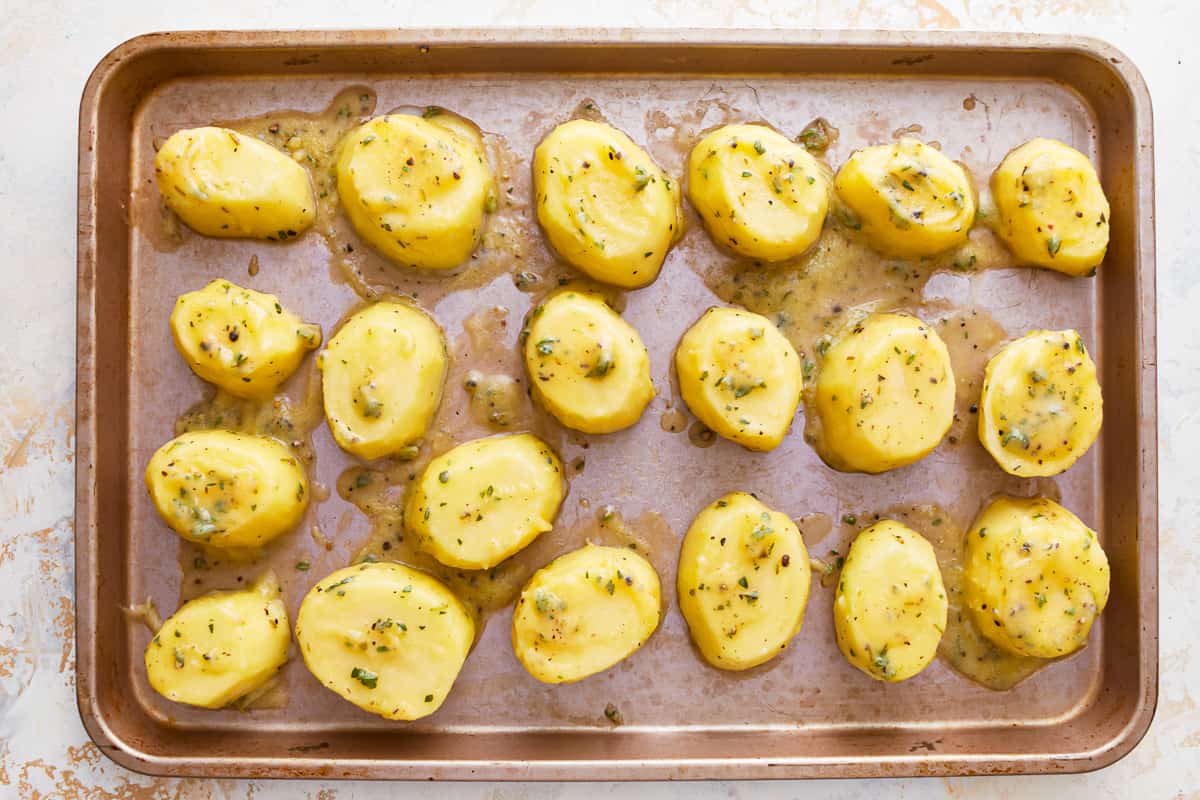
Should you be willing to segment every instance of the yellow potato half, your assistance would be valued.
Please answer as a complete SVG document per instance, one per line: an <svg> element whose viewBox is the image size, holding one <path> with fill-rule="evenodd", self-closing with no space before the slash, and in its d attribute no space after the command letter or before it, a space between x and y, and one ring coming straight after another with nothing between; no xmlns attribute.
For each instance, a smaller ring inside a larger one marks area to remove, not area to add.
<svg viewBox="0 0 1200 800"><path fill-rule="evenodd" d="M226 280L215 280L201 290L179 296L170 318L170 326L177 350L191 369L201 378L238 397L268 398L298 367L305 354L319 346L322 338L319 326L305 323L295 314L283 308L276 296L242 288Z"/></svg>
<svg viewBox="0 0 1200 800"><path fill-rule="evenodd" d="M843 207L842 221L850 227L860 229L872 246L884 254L901 257L919 257L936 255L965 242L975 218L977 203L976 191L966 171L938 150L912 138L903 138L895 144L873 146L856 151L837 173L834 185Z"/></svg>
<svg viewBox="0 0 1200 800"><path fill-rule="evenodd" d="M340 447L367 460L392 455L422 438L436 413L442 395L447 369L446 347L441 329L426 313L405 303L379 302L354 314L333 336L317 361L322 371L324 408L331 432Z"/></svg>
<svg viewBox="0 0 1200 800"><path fill-rule="evenodd" d="M597 294L569 290L556 293L532 311L525 332L524 357L534 397L564 425L591 434L609 433L634 425L656 393L650 375L649 355L638 333Z"/></svg>
<svg viewBox="0 0 1200 800"><path fill-rule="evenodd" d="M948 603L935 553L930 543L914 531L894 520L883 520L861 532L852 543L843 566L834 602L835 631L839 648L851 664L877 680L899 682L915 676L933 660L947 623Z"/></svg>
<svg viewBox="0 0 1200 800"><path fill-rule="evenodd" d="M307 668L323 685L364 710L392 720L414 720L430 715L442 705L452 688L474 640L474 623L460 601L446 586L426 574L395 562L364 563L338 570L318 582L304 598L297 617L296 638Z"/></svg>
<svg viewBox="0 0 1200 800"><path fill-rule="evenodd" d="M539 681L552 684L574 682L610 668L638 650L654 632L661 619L661 581L650 562L627 548L589 545L558 558L534 574L520 594L514 610L512 630L513 651L526 670Z"/></svg>
<svg viewBox="0 0 1200 800"><path fill-rule="evenodd" d="M308 481L302 465L290 450L275 439L220 430L202 430L183 434L160 447L148 462L145 475L146 486L160 516L184 539L216 548L230 550L260 547L295 526L304 514L309 500Z"/></svg>
<svg viewBox="0 0 1200 800"><path fill-rule="evenodd" d="M808 553L798 527L784 514L770 509L749 494L737 492L728 494L706 507L694 520L683 541L677 577L677 589L680 607L693 639L706 661L721 669L744 670L766 662L782 652L800 631L810 588L811 571Z"/></svg>
<svg viewBox="0 0 1200 800"><path fill-rule="evenodd" d="M979 439L1005 472L1024 477L1056 475L1068 469L1092 446L1102 426L1103 402L1095 365L1076 330L1060 331L1034 331L1008 344L990 360L986 368L979 406Z"/></svg>
<svg viewBox="0 0 1200 800"><path fill-rule="evenodd" d="M447 114L445 125L441 116L426 118L405 114L395 114L375 118L346 134L339 147L336 169L339 201L358 233L381 253L397 263L432 270L452 269L467 261L479 243L487 211L495 205L494 176L479 136L456 117Z"/></svg>
<svg viewBox="0 0 1200 800"><path fill-rule="evenodd" d="M1108 602L1110 583L1109 563L1095 533L1065 508L1046 498L1018 498L999 496L978 515L966 537L965 600L981 634L1003 649L1024 656L1052 658L1070 654L1085 644L1092 626Z"/></svg>
<svg viewBox="0 0 1200 800"><path fill-rule="evenodd" d="M764 125L727 125L712 132L699 141L689 154L687 194L715 242L747 257L774 262L798 256L809 248L820 235L828 209L831 188L828 169L808 153L807 149Z"/></svg>
<svg viewBox="0 0 1200 800"><path fill-rule="evenodd" d="M712 307L683 336L674 355L681 393L691 412L715 432L752 450L764 451L773 449L781 443L794 417L803 385L802 368L794 348L768 319L748 311L730 308Z"/></svg>
<svg viewBox="0 0 1200 800"><path fill-rule="evenodd" d="M145 650L144 660L150 685L160 694L172 701L207 708L221 708L261 687L285 664L291 638L289 620L275 573L267 572L250 587L241 590L212 592L187 602L166 620Z"/></svg>
<svg viewBox="0 0 1200 800"><path fill-rule="evenodd" d="M307 171L288 156L260 140L225 128L203 127L178 131L165 141L155 157L155 170L158 188L168 206L191 228L202 234L215 237L254 238L283 241L293 238L311 226L315 218L316 205Z"/></svg>
<svg viewBox="0 0 1200 800"><path fill-rule="evenodd" d="M669 248L679 236L682 213L679 188L643 149L622 132L604 123L576 119L558 126L534 149L533 172L538 221L558 256L597 280L625 288L640 288L656 280Z"/></svg>
<svg viewBox="0 0 1200 800"><path fill-rule="evenodd" d="M432 460L409 491L404 515L406 527L422 547L445 565L466 569L489 569L525 547L542 533L551 529L565 493L561 462L547 444L529 433L482 438L460 445Z"/></svg>
<svg viewBox="0 0 1200 800"><path fill-rule="evenodd" d="M1108 243L1110 207L1094 167L1084 154L1056 140L1036 138L1011 151L992 174L991 186L997 212L996 231L1021 262L1077 276L1088 274L1103 262Z"/></svg>
<svg viewBox="0 0 1200 800"><path fill-rule="evenodd" d="M903 314L875 313L845 329L825 353L815 386L815 406L823 433L817 448L826 463L838 470L877 473L911 464L933 451L948 430L954 417L955 382L948 350L936 332L919 318Z"/></svg>

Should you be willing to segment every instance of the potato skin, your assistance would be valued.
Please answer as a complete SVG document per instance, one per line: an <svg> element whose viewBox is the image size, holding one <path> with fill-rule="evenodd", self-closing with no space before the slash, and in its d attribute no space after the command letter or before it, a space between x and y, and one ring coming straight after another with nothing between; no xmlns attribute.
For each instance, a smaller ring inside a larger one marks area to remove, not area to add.
<svg viewBox="0 0 1200 800"><path fill-rule="evenodd" d="M1026 477L1056 475L1068 469L1091 447L1099 433L1103 418L1103 402L1095 364L1090 357L1079 334L1075 330L1055 331L1038 330L1008 344L988 362L981 392L978 427L980 440L1002 469L1010 474Z"/></svg>
<svg viewBox="0 0 1200 800"><path fill-rule="evenodd" d="M408 492L404 517L406 528L420 546L444 564L464 569L489 569L525 547L539 535L551 528L565 494L562 465L550 447L538 438L528 433L488 437L466 442L432 460Z"/></svg>
<svg viewBox="0 0 1200 800"><path fill-rule="evenodd" d="M915 676L933 660L947 623L948 603L935 553L928 541L899 522L885 519L861 532L851 545L843 567L834 601L835 633L840 650L851 664L876 680L898 682Z"/></svg>
<svg viewBox="0 0 1200 800"><path fill-rule="evenodd" d="M591 434L611 433L634 425L656 393L650 375L649 355L636 330L611 309L599 294L565 289L553 295L531 312L524 338L524 359L534 398L564 425Z"/></svg>
<svg viewBox="0 0 1200 800"><path fill-rule="evenodd" d="M319 326L305 323L295 314L283 308L276 296L243 288L223 279L217 279L198 291L183 294L177 300L170 318L170 327L177 350L191 369L201 378L238 397L257 399L269 397L298 367L305 354L319 346L322 338Z"/></svg>
<svg viewBox="0 0 1200 800"><path fill-rule="evenodd" d="M662 616L660 580L649 561L627 548L589 545L560 557L534 574L521 592L514 610L512 632L514 653L529 673L541 682L553 684L574 682L608 669L636 652L656 630Z"/></svg>
<svg viewBox="0 0 1200 800"><path fill-rule="evenodd" d="M807 549L797 526L784 514L770 509L749 494L734 491L706 506L693 522L683 540L677 576L678 601L693 641L708 664L725 670L745 670L778 656L800 631L810 589L811 569Z"/></svg>
<svg viewBox="0 0 1200 800"><path fill-rule="evenodd" d="M335 440L345 450L366 460L392 455L422 438L436 414L442 396L448 364L443 334L436 322L419 309L401 302L382 301L353 314L337 331L317 360L322 373L322 390L326 417Z"/></svg>
<svg viewBox="0 0 1200 800"><path fill-rule="evenodd" d="M158 188L165 202L190 228L206 236L229 238L253 238L283 241L296 237L314 223L316 205L308 175L304 168L282 152L255 138L224 128L212 126L178 131L165 141L155 157L155 171Z"/></svg>
<svg viewBox="0 0 1200 800"><path fill-rule="evenodd" d="M799 403L803 382L800 360L791 344L768 319L748 311L713 306L682 337L674 356L681 394L692 413L715 432L752 450L767 451L779 446L788 431Z"/></svg>
<svg viewBox="0 0 1200 800"><path fill-rule="evenodd" d="M260 687L285 664L291 639L289 622L280 587L274 573L268 572L247 589L213 592L187 602L165 621L144 652L144 661L150 685L160 694L172 701L205 708L222 708Z"/></svg>
<svg viewBox="0 0 1200 800"><path fill-rule="evenodd" d="M689 152L687 194L715 242L739 254L763 261L778 262L804 253L820 236L828 209L831 190L830 171L803 147L764 125L726 125L706 135Z"/></svg>
<svg viewBox="0 0 1200 800"><path fill-rule="evenodd" d="M473 620L454 593L433 577L399 563L375 562L355 565L338 570L317 582L303 600L297 617L296 638L308 670L327 688L366 711L391 720L415 720L436 712L448 696L474 641L475 628Z"/></svg>
<svg viewBox="0 0 1200 800"><path fill-rule="evenodd" d="M558 256L598 281L629 289L645 287L656 279L669 249L681 234L682 211L679 186L649 156L624 133L604 123L576 119L558 126L536 147L533 162L534 189L539 224Z"/></svg>
<svg viewBox="0 0 1200 800"><path fill-rule="evenodd" d="M1088 275L1101 264L1105 256L1109 239L1110 207L1094 167L1084 154L1057 140L1036 138L1010 151L991 176L991 188L997 211L996 231L1022 263L1054 270L1075 276Z"/></svg>
<svg viewBox="0 0 1200 800"><path fill-rule="evenodd" d="M817 450L826 463L838 470L877 473L909 465L933 451L949 429L954 417L955 381L947 348L936 332L920 319L905 314L875 313L848 327L826 351L814 388L814 403L823 432Z"/></svg>
<svg viewBox="0 0 1200 800"><path fill-rule="evenodd" d="M980 632L1000 648L1019 655L1051 659L1069 654L1084 646L1093 624L1107 604L1110 586L1109 562L1095 534L1067 509L1044 497L1022 498L999 496L983 509L968 532L964 573L965 600Z"/></svg>
<svg viewBox="0 0 1200 800"><path fill-rule="evenodd" d="M309 501L308 481L303 466L291 451L276 439L221 430L203 430L186 433L161 446L149 461L145 474L146 487L160 515L184 540L224 550L258 548L291 529L301 520Z"/></svg>

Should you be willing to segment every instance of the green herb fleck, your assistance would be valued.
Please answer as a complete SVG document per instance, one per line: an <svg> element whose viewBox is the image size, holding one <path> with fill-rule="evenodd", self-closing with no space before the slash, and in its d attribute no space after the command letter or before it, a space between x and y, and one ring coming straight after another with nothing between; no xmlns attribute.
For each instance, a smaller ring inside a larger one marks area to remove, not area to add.
<svg viewBox="0 0 1200 800"><path fill-rule="evenodd" d="M358 681L367 688L372 689L376 688L378 680L378 675L370 670L358 667L354 667L351 672L350 677Z"/></svg>

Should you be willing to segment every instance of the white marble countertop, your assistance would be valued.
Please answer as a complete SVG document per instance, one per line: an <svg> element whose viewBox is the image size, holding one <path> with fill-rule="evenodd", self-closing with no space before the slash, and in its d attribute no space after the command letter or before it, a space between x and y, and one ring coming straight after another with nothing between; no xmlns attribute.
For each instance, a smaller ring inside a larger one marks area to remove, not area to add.
<svg viewBox="0 0 1200 800"><path fill-rule="evenodd" d="M1170 0L850 0L704 2L611 0L602 4L549 0L449 0L431 5L385 0L360 6L307 0L209 0L190 4L85 0L13 0L0 15L0 238L8 255L0 263L0 316L12 337L0 363L0 796L79 798L487 797L491 798L708 797L1019 797L1200 797L1200 710L1191 683L1200 679L1192 638L1200 631L1200 593L1194 591L1200 548L1194 520L1200 515L1200 463L1186 455L1200 445L1200 329L1190 305L1200 299L1199 218L1188 197L1200 182L1200 77L1195 46L1200 4ZM154 779L128 772L104 758L84 733L75 707L72 590L76 126L80 91L90 70L107 51L128 37L154 30L222 28L355 28L517 26L931 28L1072 33L1101 37L1121 48L1143 71L1154 99L1157 159L1161 503L1161 683L1156 720L1143 742L1116 766L1088 775L973 779L628 785L488 784L393 784Z"/></svg>

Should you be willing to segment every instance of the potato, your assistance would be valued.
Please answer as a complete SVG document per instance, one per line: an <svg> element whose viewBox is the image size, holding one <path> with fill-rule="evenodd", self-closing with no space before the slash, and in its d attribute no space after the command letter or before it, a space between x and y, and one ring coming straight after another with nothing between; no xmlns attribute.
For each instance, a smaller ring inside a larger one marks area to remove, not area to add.
<svg viewBox="0 0 1200 800"><path fill-rule="evenodd" d="M955 381L947 348L935 331L917 317L894 313L875 313L847 327L826 351L815 385L814 400L822 434L817 443L818 452L829 465L838 470L877 473L901 467L923 458L936 447L950 427L954 416Z"/></svg>
<svg viewBox="0 0 1200 800"><path fill-rule="evenodd" d="M299 317L283 308L276 296L243 288L221 278L210 283L204 289L179 296L170 318L170 325L176 348L187 364L198 376L235 396L256 399L268 398L298 367L305 354L320 345L322 336L318 325L303 323Z"/></svg>
<svg viewBox="0 0 1200 800"><path fill-rule="evenodd" d="M634 425L656 393L650 375L649 355L636 330L611 309L600 295L574 290L555 293L531 313L524 335L524 358L534 398L564 425L591 434L610 433Z"/></svg>
<svg viewBox="0 0 1200 800"><path fill-rule="evenodd" d="M1059 141L1035 138L1010 152L992 174L991 187L997 213L996 231L1021 262L1077 276L1090 273L1103 262L1109 239L1109 205L1094 167L1085 155Z"/></svg>
<svg viewBox="0 0 1200 800"><path fill-rule="evenodd" d="M207 236L285 241L295 237L311 226L315 218L316 204L307 171L287 155L258 139L221 127L203 127L178 131L167 139L159 149L155 159L157 186L167 206L191 228Z"/></svg>
<svg viewBox="0 0 1200 800"><path fill-rule="evenodd" d="M267 572L247 589L212 592L185 603L165 622L146 648L144 660L150 685L160 694L172 701L207 708L221 708L263 686L286 662L291 639L289 622L280 587L274 572Z"/></svg>
<svg viewBox="0 0 1200 800"><path fill-rule="evenodd" d="M235 551L259 547L295 527L302 517L309 501L308 481L302 464L284 444L270 438L219 430L201 430L183 434L158 448L146 467L145 480L149 494L163 520L185 540L216 548Z"/></svg>
<svg viewBox="0 0 1200 800"><path fill-rule="evenodd" d="M707 662L716 667L729 670L744 670L761 664L777 656L800 631L808 597L811 573L808 553L799 529L786 515L770 509L748 493L733 492L710 504L695 518L683 541L677 578L677 590L681 610L694 642Z"/></svg>
<svg viewBox="0 0 1200 800"><path fill-rule="evenodd" d="M829 206L831 186L828 170L802 146L764 125L727 125L708 134L693 147L688 159L688 196L715 242L752 259L774 262L796 257L808 249L820 235Z"/></svg>
<svg viewBox="0 0 1200 800"><path fill-rule="evenodd" d="M514 609L512 629L513 649L519 661L536 680L551 684L575 682L609 668L636 652L656 629L662 616L660 579L649 561L627 548L590 545L561 556L534 574L521 592Z"/></svg>
<svg viewBox="0 0 1200 800"><path fill-rule="evenodd" d="M539 223L558 256L598 281L629 289L644 287L656 279L668 251L680 234L682 211L678 185L624 133L604 123L578 119L557 126L535 149L533 167L535 197Z"/></svg>
<svg viewBox="0 0 1200 800"><path fill-rule="evenodd" d="M373 304L351 316L331 339L317 361L322 372L324 409L332 435L342 449L367 460L393 455L422 438L434 418L441 399L448 367L445 342L439 325L422 311L405 303L384 301Z"/></svg>
<svg viewBox="0 0 1200 800"><path fill-rule="evenodd" d="M856 151L837 173L834 186L842 205L841 219L848 227L860 229L872 247L887 255L910 258L936 255L965 242L975 218L977 206L976 191L965 169L937 150L907 136L894 144L873 146Z"/></svg>
<svg viewBox="0 0 1200 800"><path fill-rule="evenodd" d="M477 439L458 446L432 460L409 491L404 516L406 528L420 546L445 565L465 569L489 569L528 545L540 534L550 529L565 494L562 464L547 444L531 434L512 434Z"/></svg>
<svg viewBox="0 0 1200 800"><path fill-rule="evenodd" d="M1005 472L1023 477L1056 475L1068 469L1090 448L1099 433L1103 416L1102 397L1095 366L1076 330L1048 331L1038 330L1008 344L987 363L979 405L979 439Z"/></svg>
<svg viewBox="0 0 1200 800"><path fill-rule="evenodd" d="M779 446L791 423L800 399L803 381L800 361L791 344L768 319L748 311L730 308L712 307L683 336L675 352L675 362L681 394L692 413L715 432L752 450L767 451Z"/></svg>
<svg viewBox="0 0 1200 800"><path fill-rule="evenodd" d="M839 648L851 664L877 680L899 682L915 676L933 660L947 623L948 604L936 556L930 543L914 531L893 520L885 519L861 532L851 544L840 577L834 603L835 632Z"/></svg>
<svg viewBox="0 0 1200 800"><path fill-rule="evenodd" d="M1000 496L982 510L967 535L964 596L968 608L980 632L1000 648L1024 656L1054 658L1074 652L1085 644L1092 626L1108 602L1110 583L1109 564L1095 533L1069 511L1046 497L1020 498Z"/></svg>
<svg viewBox="0 0 1200 800"><path fill-rule="evenodd" d="M429 270L451 270L467 261L480 241L486 213L496 205L494 176L478 132L456 115L446 114L426 118L405 114L395 114L374 118L346 135L339 146L336 168L340 202L356 231L383 255L397 263Z"/></svg>
<svg viewBox="0 0 1200 800"><path fill-rule="evenodd" d="M429 575L398 563L374 562L343 568L321 579L303 599L298 615L295 635L307 668L323 685L366 711L394 720L415 720L432 714L443 704L461 670L475 637L474 622L457 597L444 585Z"/></svg>

